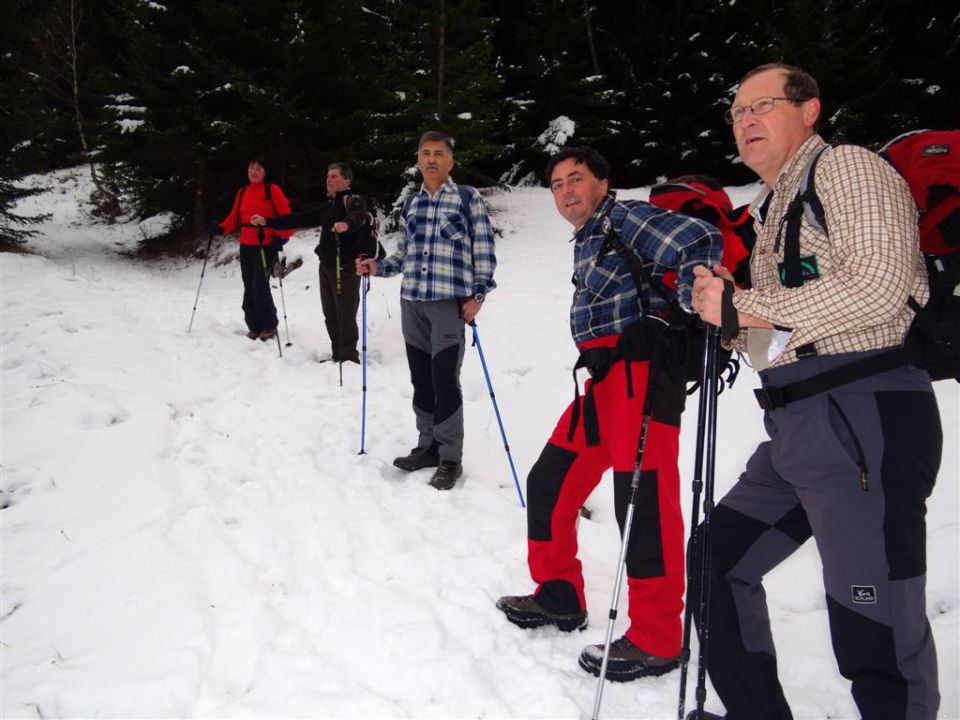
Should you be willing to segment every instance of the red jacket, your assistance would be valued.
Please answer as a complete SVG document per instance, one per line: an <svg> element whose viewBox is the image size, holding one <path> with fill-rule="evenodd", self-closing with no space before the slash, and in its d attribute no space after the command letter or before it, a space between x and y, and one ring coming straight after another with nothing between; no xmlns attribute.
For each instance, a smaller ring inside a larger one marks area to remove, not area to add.
<svg viewBox="0 0 960 720"><path fill-rule="evenodd" d="M258 214L266 218L287 214L291 212L288 200L278 185L270 183L270 197L267 199L265 183L251 183L238 191L230 214L219 224L226 235L232 232L241 224L249 223L252 216ZM251 227L242 227L240 231L240 243L255 246L260 244L258 229ZM269 245L273 237L289 238L292 234L293 230L276 230L264 228L263 241L264 245Z"/></svg>

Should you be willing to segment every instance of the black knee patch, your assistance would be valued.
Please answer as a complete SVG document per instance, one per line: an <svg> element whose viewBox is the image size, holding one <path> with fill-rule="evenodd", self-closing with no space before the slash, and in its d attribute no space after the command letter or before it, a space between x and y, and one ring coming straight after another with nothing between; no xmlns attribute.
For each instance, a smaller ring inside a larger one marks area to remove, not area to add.
<svg viewBox="0 0 960 720"><path fill-rule="evenodd" d="M414 406L429 414L433 414L435 402L432 377L431 355L409 344L406 344L406 351L413 389L413 402Z"/></svg>
<svg viewBox="0 0 960 720"><path fill-rule="evenodd" d="M433 412L435 424L439 424L454 414L462 405L462 394L459 386L457 368L460 351L460 345L452 345L437 353L432 359L432 381L436 395L436 405Z"/></svg>
<svg viewBox="0 0 960 720"><path fill-rule="evenodd" d="M548 541L552 539L551 524L552 514L557 502L564 479L577 456L576 453L548 443L529 473L527 480L527 514L529 539L536 541Z"/></svg>
<svg viewBox="0 0 960 720"><path fill-rule="evenodd" d="M537 603L549 612L557 614L571 614L583 611L575 589L570 582L563 580L551 580L543 583L536 595Z"/></svg>
<svg viewBox="0 0 960 720"><path fill-rule="evenodd" d="M852 694L863 717L906 718L907 696L907 684L897 667L896 652L892 628L877 622L857 613L827 595L827 607L834 650L841 674L852 682Z"/></svg>
<svg viewBox="0 0 960 720"><path fill-rule="evenodd" d="M932 492L938 470L942 447L942 434L939 430L938 412L933 392L889 392L876 394L876 398L884 441L881 475L885 500L884 533L890 580L898 580L919 576L926 572L925 552L926 548L926 500Z"/></svg>
<svg viewBox="0 0 960 720"><path fill-rule="evenodd" d="M665 574L660 520L659 501L658 474L655 470L641 471L638 483L636 503L626 558L627 576L634 578L646 578L661 577ZM614 472L615 505L617 520L622 533L631 492L632 472Z"/></svg>

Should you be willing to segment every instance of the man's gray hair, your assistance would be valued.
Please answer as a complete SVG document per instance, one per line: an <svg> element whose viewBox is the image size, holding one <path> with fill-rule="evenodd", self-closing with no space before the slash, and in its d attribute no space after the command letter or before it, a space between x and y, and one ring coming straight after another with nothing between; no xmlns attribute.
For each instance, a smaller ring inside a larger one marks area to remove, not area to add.
<svg viewBox="0 0 960 720"><path fill-rule="evenodd" d="M454 151L454 139L448 135L439 131L431 130L423 133L420 138L418 146L418 150L427 142L443 142L452 156Z"/></svg>

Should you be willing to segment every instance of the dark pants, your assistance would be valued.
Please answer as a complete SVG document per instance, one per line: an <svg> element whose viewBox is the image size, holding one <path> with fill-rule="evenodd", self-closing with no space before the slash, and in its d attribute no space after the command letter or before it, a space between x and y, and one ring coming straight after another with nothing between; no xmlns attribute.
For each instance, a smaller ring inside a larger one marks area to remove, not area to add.
<svg viewBox="0 0 960 720"><path fill-rule="evenodd" d="M850 680L853 697L864 720L934 719L939 705L937 662L933 638L925 610L925 503L933 488L940 461L942 435L936 401L925 372L906 367L860 380L766 413L765 424L770 439L757 447L740 479L719 504L711 519L711 566L708 671L731 720L778 720L792 717L777 676L777 665L762 578L813 536L820 554L833 649L841 675ZM851 355L810 359L761 373L765 385L783 385L860 357Z"/></svg>
<svg viewBox="0 0 960 720"><path fill-rule="evenodd" d="M418 447L436 447L440 460L457 463L461 461L464 434L462 396L459 378L465 347L465 327L456 299L424 302L401 300L401 321L413 389L413 405L418 433Z"/></svg>
<svg viewBox="0 0 960 720"><path fill-rule="evenodd" d="M240 244L240 261L244 292L242 306L247 326L252 331L259 332L276 328L278 324L277 312L272 297L268 278L265 275L260 246ZM272 268L277 259L277 251L264 246L263 251L268 269Z"/></svg>
<svg viewBox="0 0 960 720"><path fill-rule="evenodd" d="M357 346L359 337L357 322L357 313L360 301L360 278L352 268L341 268L339 280L339 292L336 267L322 264L319 267L319 281L322 307L327 331L331 341L333 361L359 361Z"/></svg>

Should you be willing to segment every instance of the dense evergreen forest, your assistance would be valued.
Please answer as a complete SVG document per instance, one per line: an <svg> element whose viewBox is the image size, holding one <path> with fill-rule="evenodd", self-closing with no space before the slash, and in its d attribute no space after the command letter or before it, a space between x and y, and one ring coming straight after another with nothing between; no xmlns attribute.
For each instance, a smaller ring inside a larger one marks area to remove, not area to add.
<svg viewBox="0 0 960 720"><path fill-rule="evenodd" d="M416 139L425 128L445 129L457 139L456 180L481 186L539 183L550 148L562 143L595 145L612 160L615 186L645 185L671 175L700 171L733 185L754 179L737 161L731 134L721 117L743 72L762 62L782 61L806 67L820 81L824 104L824 134L830 142L854 142L875 147L901 131L921 127L956 127L960 116L960 4L951 0L359 0L4 0L0 12L6 47L0 58L0 84L5 102L0 123L0 231L8 240L23 227L10 221L12 201L24 192L13 183L21 175L77 164L88 165L98 189L90 210L105 216L148 217L164 211L176 215L172 238L195 238L208 220L225 215L251 156L265 156L270 174L301 210L321 198L327 162L350 161L356 172L355 188L386 208L412 178Z"/></svg>

